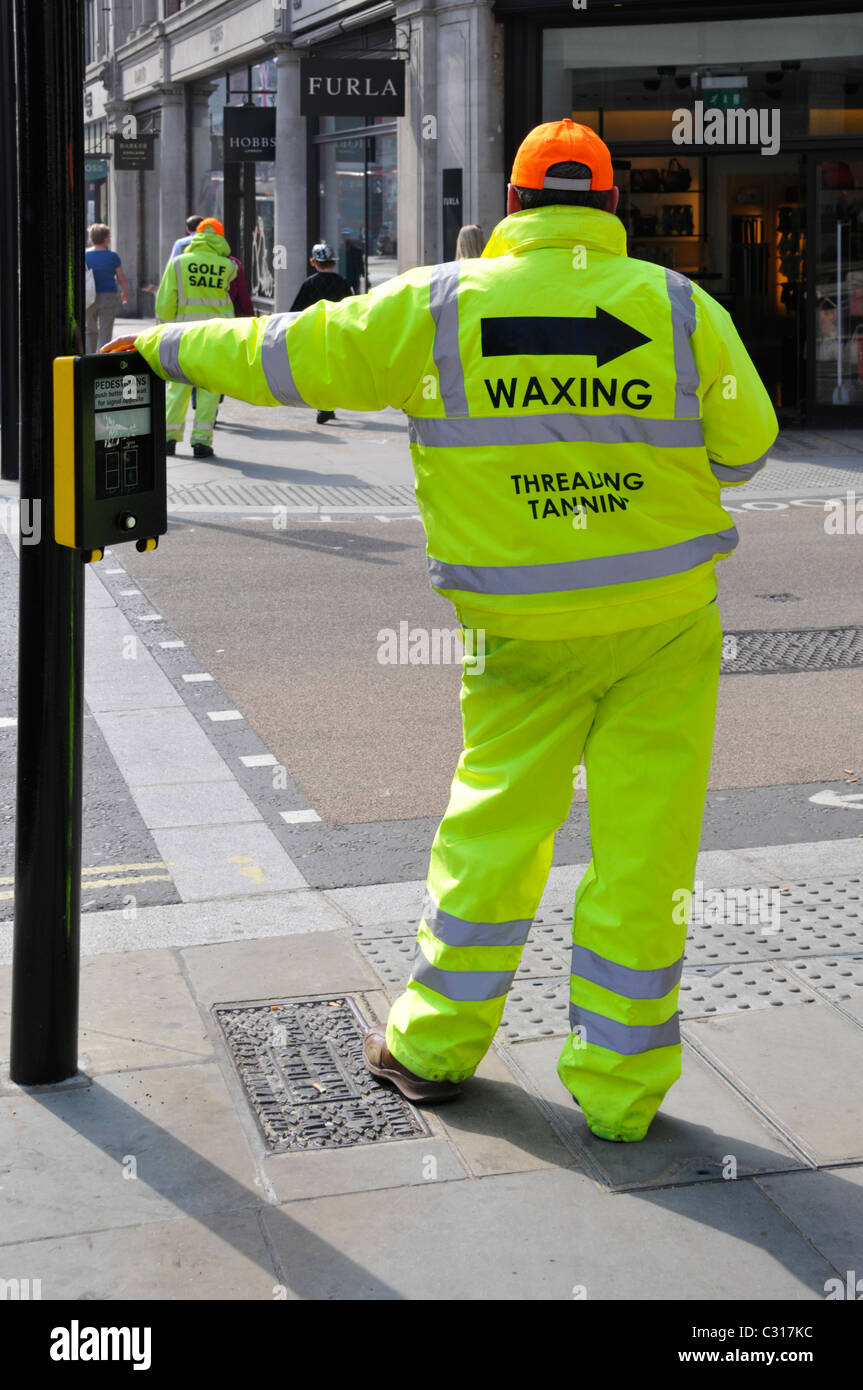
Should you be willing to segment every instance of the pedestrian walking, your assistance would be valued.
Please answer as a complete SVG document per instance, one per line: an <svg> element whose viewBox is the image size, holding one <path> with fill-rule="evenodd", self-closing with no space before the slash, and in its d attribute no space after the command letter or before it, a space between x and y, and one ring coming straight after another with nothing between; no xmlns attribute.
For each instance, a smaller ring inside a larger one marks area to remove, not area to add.
<svg viewBox="0 0 863 1390"><path fill-rule="evenodd" d="M455 253L455 260L459 260L481 256L485 245L485 238L481 227L477 224L469 224L462 227L458 234Z"/></svg>
<svg viewBox="0 0 863 1390"><path fill-rule="evenodd" d="M186 217L186 235L175 240L169 259L172 260L183 253L187 248L193 236L203 219L201 215L193 214Z"/></svg>
<svg viewBox="0 0 863 1390"><path fill-rule="evenodd" d="M173 332L176 337L185 324L213 319L224 320L234 317L234 305L230 295L230 287L237 274L237 265L231 258L222 223L216 219L203 219L198 224L185 249L167 263L156 299L156 313L161 320L176 325ZM230 386L213 392L196 382L194 413L191 441L194 458L213 458L213 432L221 391L230 392ZM169 384L166 395L166 445L168 455L176 455L176 445L183 441L186 415L192 390L192 382L175 379ZM171 333L167 332L165 342L171 341Z"/></svg>
<svg viewBox="0 0 863 1390"><path fill-rule="evenodd" d="M253 317L256 313L248 288L242 263L233 253L230 258L237 267L237 273L228 288L234 306L235 315ZM172 248L169 260L173 261L187 249L195 232L204 219L199 215L193 214L186 218L187 235L176 240Z"/></svg>
<svg viewBox="0 0 863 1390"><path fill-rule="evenodd" d="M93 224L89 230L90 247L85 252L86 267L92 271L95 283L95 297L86 310L86 352L92 355L112 337L115 318L120 306L128 304L128 288L120 256L110 248L111 235L110 228L104 224Z"/></svg>
<svg viewBox="0 0 863 1390"><path fill-rule="evenodd" d="M686 931L680 893L693 887L711 752L721 648L715 563L729 556L739 540L720 489L746 482L762 466L778 431L775 411L727 312L700 287L673 270L628 256L609 150L593 130L565 119L533 129L516 152L505 216L479 258L412 270L365 297L244 324L148 330L133 343L157 372L262 404L344 403L355 410L400 406L407 414L432 586L453 602L466 639L461 698L465 745L434 843L412 974L386 1021L365 1036L365 1060L371 1072L417 1102L451 1099L474 1072L492 1041L551 866L555 831L566 821L582 757L586 772L593 858L575 893L568 1035L557 1068L595 1136L612 1141L641 1141L682 1064L677 1002Z"/></svg>
<svg viewBox="0 0 863 1390"><path fill-rule="evenodd" d="M304 280L291 307L291 312L301 311L323 299L337 302L353 294L353 289L343 277L335 271L336 258L331 246L325 242L320 242L313 245L310 261L314 272ZM336 418L334 410L318 410L316 420L319 425Z"/></svg>

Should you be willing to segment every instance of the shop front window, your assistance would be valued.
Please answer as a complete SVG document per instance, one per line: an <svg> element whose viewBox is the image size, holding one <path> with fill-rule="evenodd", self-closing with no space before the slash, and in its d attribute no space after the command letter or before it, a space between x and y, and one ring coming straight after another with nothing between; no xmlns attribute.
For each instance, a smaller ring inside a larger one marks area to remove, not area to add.
<svg viewBox="0 0 863 1390"><path fill-rule="evenodd" d="M382 117L359 128L355 117L322 117L317 142L319 164L318 193L318 235L336 250L338 270L358 294L397 274L397 162L395 126Z"/></svg>
<svg viewBox="0 0 863 1390"><path fill-rule="evenodd" d="M863 152L863 41L863 19L827 16L800 21L793 29L779 19L676 25L670 43L665 26L622 25L617 29L544 31L542 120L570 117L595 129L610 146L621 196L618 214L627 231L629 254L685 273L728 308L781 418L800 420L801 412L863 403Z"/></svg>
<svg viewBox="0 0 863 1390"><path fill-rule="evenodd" d="M863 401L863 151L853 158L846 153L844 158L818 162L815 172L815 364L816 402L823 406L859 406Z"/></svg>
<svg viewBox="0 0 863 1390"><path fill-rule="evenodd" d="M235 70L216 80L208 102L211 148L210 168L202 180L197 211L223 220L232 254L242 261L249 290L253 298L267 302L273 300L275 288L273 267L274 227L275 162L252 160L225 162L224 139L224 106L276 107L276 69L273 60L265 59L258 63Z"/></svg>

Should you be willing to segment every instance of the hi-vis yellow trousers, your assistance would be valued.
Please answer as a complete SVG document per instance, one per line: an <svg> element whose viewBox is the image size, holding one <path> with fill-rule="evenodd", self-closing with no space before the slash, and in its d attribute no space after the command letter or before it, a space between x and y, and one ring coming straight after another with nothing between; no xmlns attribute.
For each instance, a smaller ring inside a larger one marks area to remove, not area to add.
<svg viewBox="0 0 863 1390"><path fill-rule="evenodd" d="M484 635L484 661L477 633L464 658L461 703L465 746L454 778L447 810L434 841L416 955L409 983L390 1011L385 1040L394 1057L423 1078L458 1081L473 1074L493 1038L550 870L555 832L568 817L578 765L584 756L593 858L575 893L570 990L570 1027L558 1064L560 1078L577 1100L593 1133L610 1140L640 1141L682 1067L677 1000L686 932L675 893L693 886L712 746L722 635L716 602L662 624L573 640L535 641Z"/></svg>

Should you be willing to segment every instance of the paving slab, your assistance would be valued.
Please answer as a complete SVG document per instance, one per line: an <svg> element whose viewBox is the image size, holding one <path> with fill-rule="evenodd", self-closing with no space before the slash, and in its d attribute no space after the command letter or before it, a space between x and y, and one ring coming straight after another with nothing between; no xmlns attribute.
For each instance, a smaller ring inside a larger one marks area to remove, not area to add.
<svg viewBox="0 0 863 1390"><path fill-rule="evenodd" d="M818 1251L841 1274L854 1270L856 1278L863 1278L863 1167L836 1167L808 1173L793 1173L775 1177L757 1178L757 1185Z"/></svg>
<svg viewBox="0 0 863 1390"><path fill-rule="evenodd" d="M0 1263L5 1277L14 1277L6 1271L22 1271L17 1277L40 1277L42 1300L115 1302L119 1300L272 1300L279 1284L254 1208L244 1212L194 1219L181 1219L108 1229L7 1245L0 1248Z"/></svg>
<svg viewBox="0 0 863 1390"><path fill-rule="evenodd" d="M0 1096L0 1126L14 1148L14 1169L5 1178L0 1200L0 1242L10 1243L164 1220L177 1215L199 1217L212 1212L237 1211L261 1202L260 1180L219 1070L211 1064L202 1063L122 1072L100 1077L88 1084Z"/></svg>
<svg viewBox="0 0 863 1390"><path fill-rule="evenodd" d="M443 1139L426 1136L411 1140L360 1145L353 1148L267 1156L264 1160L266 1177L280 1202L401 1187L432 1182L450 1181L468 1178L468 1171L449 1142Z"/></svg>
<svg viewBox="0 0 863 1390"><path fill-rule="evenodd" d="M474 1177L485 1177L495 1174L521 1172L550 1167L561 1168L575 1166L577 1161L531 1096L516 1080L502 1057L493 1048L487 1054L459 1098L437 1110L436 1116Z"/></svg>
<svg viewBox="0 0 863 1390"><path fill-rule="evenodd" d="M213 1048L174 955L166 951L134 951L90 957L82 960L79 1015L79 1064L89 1075L201 1060L212 1056ZM11 1006L11 967L0 969L0 1012L8 1017ZM8 1065L8 1037L4 1028L0 1054L3 1063Z"/></svg>
<svg viewBox="0 0 863 1390"><path fill-rule="evenodd" d="M464 1182L447 1182L291 1204L288 1210L297 1227L288 1239L277 1228L272 1207L262 1217L283 1266L288 1288L321 1300L406 1299L512 1301L599 1299L749 1301L819 1299L833 1272L749 1181L637 1194L599 1194L591 1181L575 1171L544 1170ZM326 1256L330 1244L336 1244L352 1266L339 1266Z"/></svg>
<svg viewBox="0 0 863 1390"><path fill-rule="evenodd" d="M829 1005L820 1001L807 1005L790 1005L766 1011L684 1023L681 1031L705 1055L817 1164L845 1162L863 1157L863 1031Z"/></svg>
<svg viewBox="0 0 863 1390"><path fill-rule="evenodd" d="M215 825L251 821L261 822L262 816L254 804L236 781L201 781L155 787L138 787L134 798L146 826L153 829Z"/></svg>
<svg viewBox="0 0 863 1390"><path fill-rule="evenodd" d="M184 707L98 714L99 727L133 794L138 787L193 782L227 780L232 778L231 772L189 710Z"/></svg>
<svg viewBox="0 0 863 1390"><path fill-rule="evenodd" d="M863 839L855 832L863 827L863 819L859 812L848 811L848 838L781 845L741 848L735 851L736 855L768 875L773 881L790 884L809 879L821 879L863 875ZM847 761L841 766L852 766Z"/></svg>
<svg viewBox="0 0 863 1390"><path fill-rule="evenodd" d="M560 1038L516 1043L502 1053L546 1104L557 1126L592 1173L608 1187L620 1190L718 1182L724 1187L723 1172L736 1171L736 1176L808 1166L805 1159L762 1124L758 1117L691 1052L684 1051L682 1076L669 1091L646 1139L636 1144L614 1144L592 1135L582 1114L556 1074L562 1043Z"/></svg>
<svg viewBox="0 0 863 1390"><path fill-rule="evenodd" d="M206 902L170 903L151 907L123 908L82 914L81 957L144 948L182 947L231 940L286 936L292 934L344 930L346 921L319 893L308 889ZM11 920L0 924L0 965L11 962L13 933Z"/></svg>
<svg viewBox="0 0 863 1390"><path fill-rule="evenodd" d="M184 949L181 953L192 989L200 1005L208 1010L213 1004L377 990L378 979L345 933L329 931L313 935L228 943Z"/></svg>
<svg viewBox="0 0 863 1390"><path fill-rule="evenodd" d="M260 820L253 822L235 822L229 825L151 829L160 854L170 868L177 890L184 900L210 900L222 897L235 897L242 893L256 894L308 887L307 883L269 827Z"/></svg>
<svg viewBox="0 0 863 1390"><path fill-rule="evenodd" d="M98 606L88 615L85 630L85 699L94 712L130 710L150 710L160 707L182 707L183 701L143 643L135 634L126 616L110 599L110 605Z"/></svg>

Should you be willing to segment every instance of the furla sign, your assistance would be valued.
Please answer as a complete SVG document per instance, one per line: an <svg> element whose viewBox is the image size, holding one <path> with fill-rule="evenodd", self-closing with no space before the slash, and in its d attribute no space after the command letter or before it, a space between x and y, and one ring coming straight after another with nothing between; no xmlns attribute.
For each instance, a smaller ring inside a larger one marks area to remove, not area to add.
<svg viewBox="0 0 863 1390"><path fill-rule="evenodd" d="M353 115L361 125L366 116L403 116L405 111L405 64L403 60L301 60L301 115Z"/></svg>

